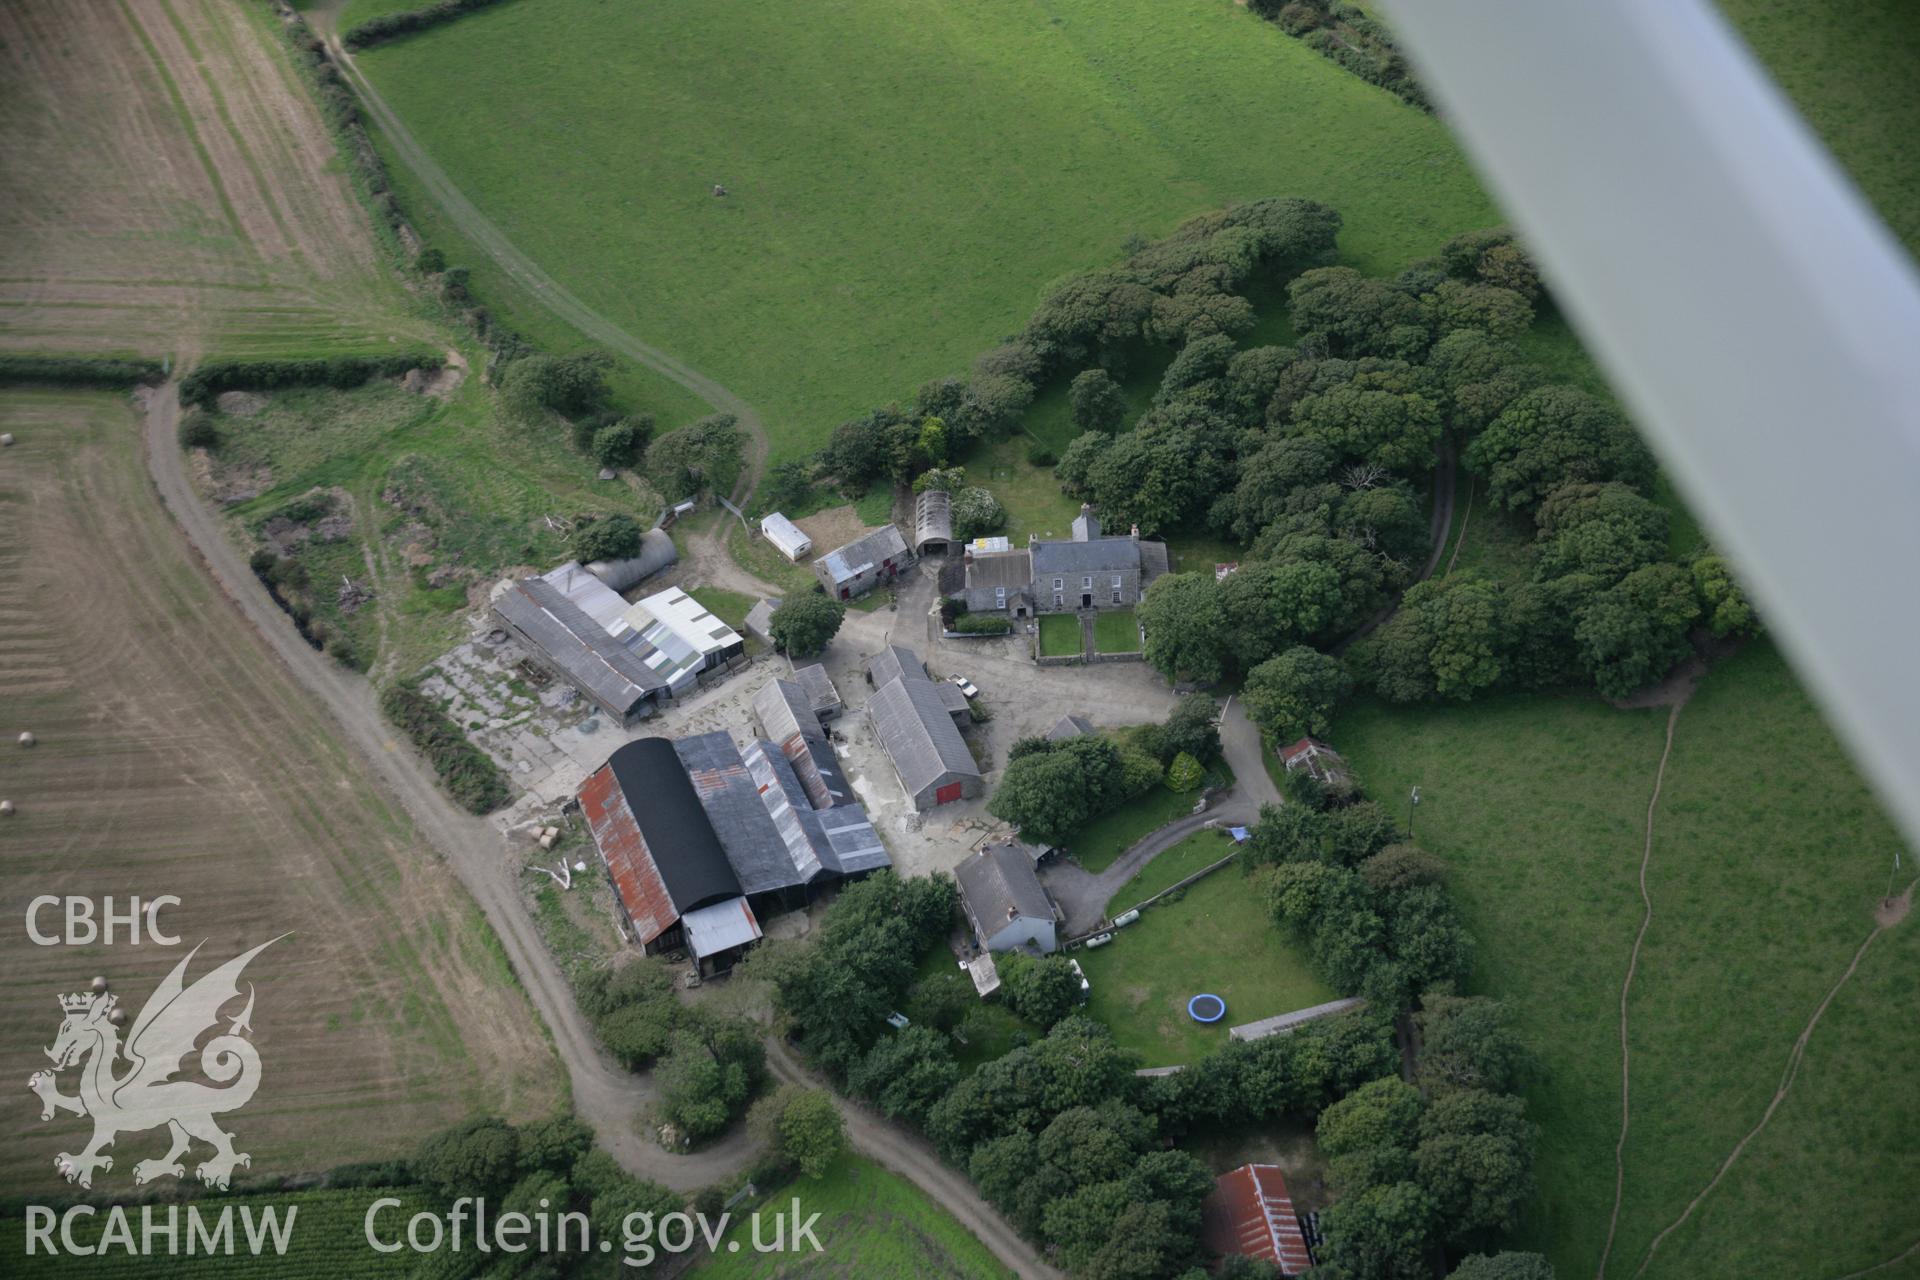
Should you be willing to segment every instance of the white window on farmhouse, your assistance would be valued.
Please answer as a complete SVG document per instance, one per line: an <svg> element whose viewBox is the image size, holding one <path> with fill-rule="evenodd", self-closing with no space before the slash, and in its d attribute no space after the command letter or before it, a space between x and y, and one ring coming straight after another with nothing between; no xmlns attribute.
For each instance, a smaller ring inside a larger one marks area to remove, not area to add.
<svg viewBox="0 0 1920 1280"><path fill-rule="evenodd" d="M1121 575L1113 575L1111 580L1112 600L1115 605L1123 602L1123 579Z"/></svg>
<svg viewBox="0 0 1920 1280"><path fill-rule="evenodd" d="M996 609L1004 610L1006 606L1006 591L1004 587L996 588L995 600L996 598Z"/></svg>
<svg viewBox="0 0 1920 1280"><path fill-rule="evenodd" d="M1063 591L1063 578L1056 576L1053 581L1053 589L1057 592Z"/></svg>
<svg viewBox="0 0 1920 1280"><path fill-rule="evenodd" d="M1091 575L1088 575L1083 578L1083 591L1091 591L1093 586L1093 579Z"/></svg>

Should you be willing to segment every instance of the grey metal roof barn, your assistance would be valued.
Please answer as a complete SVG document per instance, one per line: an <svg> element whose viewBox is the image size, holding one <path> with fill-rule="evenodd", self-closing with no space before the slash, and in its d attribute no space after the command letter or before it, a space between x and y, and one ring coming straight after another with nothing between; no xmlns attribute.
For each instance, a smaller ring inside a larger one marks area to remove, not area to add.
<svg viewBox="0 0 1920 1280"><path fill-rule="evenodd" d="M793 679L805 692L812 710L823 721L839 713L843 705L842 700L830 677L822 664L813 664L794 671Z"/></svg>
<svg viewBox="0 0 1920 1280"><path fill-rule="evenodd" d="M642 660L546 579L530 578L511 583L493 602L493 609L510 631L519 636L544 661L603 710L625 722L641 712L668 687Z"/></svg>
<svg viewBox="0 0 1920 1280"><path fill-rule="evenodd" d="M744 625L748 634L766 643L771 643L770 625L772 616L782 603L781 599L769 599L763 598L754 604L745 616Z"/></svg>
<svg viewBox="0 0 1920 1280"><path fill-rule="evenodd" d="M927 680L924 666L914 651L899 645L889 645L867 659L867 672L870 683L878 688L895 679L903 678Z"/></svg>
<svg viewBox="0 0 1920 1280"><path fill-rule="evenodd" d="M851 582L886 561L904 559L908 553L906 541L898 528L890 523L826 554L815 562L834 583Z"/></svg>
<svg viewBox="0 0 1920 1280"><path fill-rule="evenodd" d="M883 746L916 808L923 809L981 792L983 777L932 680L909 676L886 681L868 702L869 715Z"/></svg>
<svg viewBox="0 0 1920 1280"><path fill-rule="evenodd" d="M738 747L724 730L677 739L673 744L700 803L745 894L753 895L805 883L819 868L796 868L788 847L779 834Z"/></svg>
<svg viewBox="0 0 1920 1280"><path fill-rule="evenodd" d="M1049 730L1046 736L1049 741L1057 742L1093 733L1093 725L1086 717L1074 714L1061 717Z"/></svg>
<svg viewBox="0 0 1920 1280"><path fill-rule="evenodd" d="M660 528L643 531L639 553L634 557L611 561L595 561L586 565L586 570L616 592L625 591L677 562L678 553L670 535Z"/></svg>
<svg viewBox="0 0 1920 1280"><path fill-rule="evenodd" d="M852 800L852 793L819 720L810 707L804 689L794 681L774 680L755 692L752 703L763 734L791 764L813 808L826 808Z"/></svg>
<svg viewBox="0 0 1920 1280"><path fill-rule="evenodd" d="M931 489L918 494L915 501L914 535L914 548L917 554L925 555L931 552L946 552L953 540L950 493Z"/></svg>

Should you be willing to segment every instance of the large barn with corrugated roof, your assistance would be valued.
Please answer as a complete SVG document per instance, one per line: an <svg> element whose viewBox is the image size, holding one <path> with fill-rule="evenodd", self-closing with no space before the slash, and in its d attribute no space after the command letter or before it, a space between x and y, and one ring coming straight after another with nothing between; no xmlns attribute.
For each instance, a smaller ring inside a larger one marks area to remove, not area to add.
<svg viewBox="0 0 1920 1280"><path fill-rule="evenodd" d="M1314 1264L1281 1169L1277 1165L1249 1163L1220 1176L1203 1204L1202 1241L1211 1252L1223 1256L1241 1255L1276 1265L1283 1277L1301 1276Z"/></svg>
<svg viewBox="0 0 1920 1280"><path fill-rule="evenodd" d="M580 806L614 886L618 909L630 935L651 955L685 948L704 974L729 968L741 950L761 937L761 922L782 911L803 906L825 887L891 865L886 849L862 806L828 791L819 805L778 746L766 741L752 741L744 751L723 731L674 740L656 737L625 743L581 785Z"/></svg>

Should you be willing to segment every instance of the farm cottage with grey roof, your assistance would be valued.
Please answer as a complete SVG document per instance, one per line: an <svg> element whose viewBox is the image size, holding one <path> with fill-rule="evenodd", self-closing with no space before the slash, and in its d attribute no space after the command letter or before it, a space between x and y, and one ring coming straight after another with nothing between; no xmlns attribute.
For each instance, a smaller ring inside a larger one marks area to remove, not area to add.
<svg viewBox="0 0 1920 1280"><path fill-rule="evenodd" d="M862 595L883 583L892 581L913 564L915 558L898 528L888 524L834 550L814 561L814 572L828 595L845 601Z"/></svg>
<svg viewBox="0 0 1920 1280"><path fill-rule="evenodd" d="M1021 845L1009 842L983 847L956 867L954 873L965 914L981 947L990 952L1025 950L1047 955L1057 948L1055 908L1035 872L1034 860Z"/></svg>

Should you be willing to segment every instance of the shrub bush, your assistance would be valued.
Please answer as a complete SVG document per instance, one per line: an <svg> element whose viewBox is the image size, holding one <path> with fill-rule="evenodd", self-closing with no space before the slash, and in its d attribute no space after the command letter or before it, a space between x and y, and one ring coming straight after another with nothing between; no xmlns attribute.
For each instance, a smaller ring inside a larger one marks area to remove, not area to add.
<svg viewBox="0 0 1920 1280"><path fill-rule="evenodd" d="M977 615L971 614L955 618L948 628L962 635L1005 635L1011 631L1011 621L1003 616L987 614Z"/></svg>
<svg viewBox="0 0 1920 1280"><path fill-rule="evenodd" d="M625 514L615 513L582 525L574 531L571 541L573 554L583 565L603 560L617 560L633 557L640 550L643 531L637 522Z"/></svg>
<svg viewBox="0 0 1920 1280"><path fill-rule="evenodd" d="M179 443L183 449L203 448L210 450L217 448L220 440L219 432L212 415L205 410L196 408L182 416L178 430Z"/></svg>

